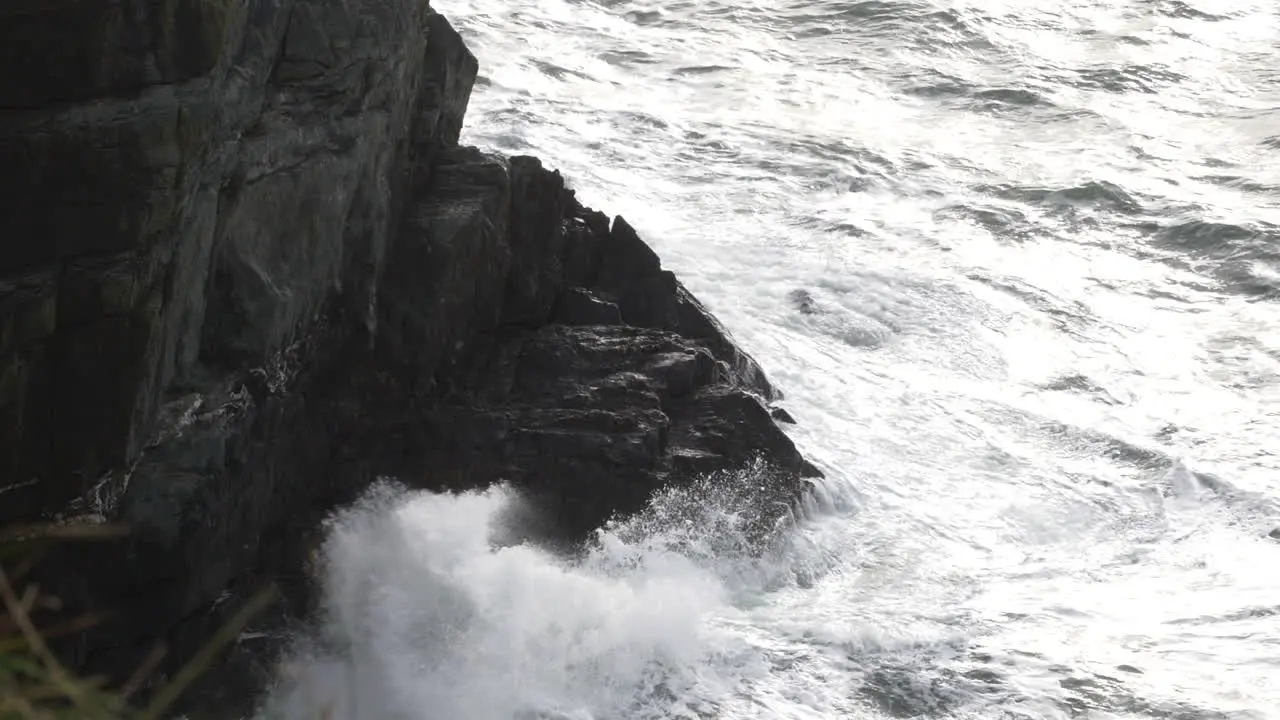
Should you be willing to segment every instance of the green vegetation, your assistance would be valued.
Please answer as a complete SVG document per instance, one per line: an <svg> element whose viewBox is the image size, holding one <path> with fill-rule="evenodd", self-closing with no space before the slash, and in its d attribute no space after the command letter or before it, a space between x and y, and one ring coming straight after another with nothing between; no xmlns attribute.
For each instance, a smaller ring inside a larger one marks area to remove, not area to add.
<svg viewBox="0 0 1280 720"><path fill-rule="evenodd" d="M47 645L51 639L80 632L101 621L101 617L89 615L40 627L34 618L45 612L57 613L62 607L58 599L42 593L38 587L26 580L51 542L81 541L119 537L127 529L105 525L15 527L0 531L0 661L0 720L158 720L231 642L245 625L270 602L271 595L264 592L252 599L166 684L150 694L146 704L129 702L145 684L164 657L163 648L156 648L121 687L107 687L104 678L78 676L61 664Z"/></svg>

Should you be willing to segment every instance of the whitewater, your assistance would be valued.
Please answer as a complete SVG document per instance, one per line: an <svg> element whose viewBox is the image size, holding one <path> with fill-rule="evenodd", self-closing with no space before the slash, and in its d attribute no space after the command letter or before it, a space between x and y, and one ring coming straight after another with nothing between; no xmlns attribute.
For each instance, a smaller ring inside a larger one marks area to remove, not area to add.
<svg viewBox="0 0 1280 720"><path fill-rule="evenodd" d="M294 718L460 720L935 718L1280 719L1280 532L1280 407L1280 7L1271 0L709 0L658 2L558 0L437 0L482 63L462 140L502 154L535 154L561 170L586 203L626 217L763 366L784 393L796 443L826 474L792 531L758 558L743 547L734 518L751 473L662 494L645 515L607 528L580 554L557 553L522 540L525 510L506 488L452 497L402 491L390 482L333 520L325 550L326 614L321 628L299 635L289 668L266 713Z"/></svg>

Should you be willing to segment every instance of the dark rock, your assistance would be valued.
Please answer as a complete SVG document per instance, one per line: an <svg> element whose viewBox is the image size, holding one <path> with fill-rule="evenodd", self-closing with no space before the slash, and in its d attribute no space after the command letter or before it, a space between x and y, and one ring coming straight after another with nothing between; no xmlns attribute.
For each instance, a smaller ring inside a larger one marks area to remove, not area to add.
<svg viewBox="0 0 1280 720"><path fill-rule="evenodd" d="M458 143L472 88L478 73L478 61L466 46L461 37L444 17L428 9L426 20L428 32L427 56L423 66L423 84L420 103L423 110L415 136L416 143L432 146L452 146Z"/></svg>
<svg viewBox="0 0 1280 720"><path fill-rule="evenodd" d="M511 229L510 238L513 255L513 266L509 278L505 301L504 316L508 322L538 325L547 321L564 281L563 263L567 246L563 227L568 203L572 202L559 174L545 171L538 159L527 157L516 157L511 159Z"/></svg>
<svg viewBox="0 0 1280 720"><path fill-rule="evenodd" d="M392 249L379 298L379 342L383 362L400 373L409 392L431 392L438 383L447 383L494 335L501 319L505 285L512 258L506 213L510 205L509 175L505 162L470 148L455 148L442 152L431 183L422 187L412 198L404 225Z"/></svg>
<svg viewBox="0 0 1280 720"><path fill-rule="evenodd" d="M786 410L780 407L775 407L771 409L771 416L779 422L790 424L796 424L796 421L792 415Z"/></svg>
<svg viewBox="0 0 1280 720"><path fill-rule="evenodd" d="M661 265L658 257L650 247L641 240L631 225L620 216L614 219L612 228L608 236L608 246L607 255L601 268L599 281L601 285L613 288L626 288L638 281L642 281L661 275Z"/></svg>
<svg viewBox="0 0 1280 720"><path fill-rule="evenodd" d="M557 322L572 325L622 325L621 313L616 304L603 300L587 289L578 287L569 287L562 292L555 310L553 319Z"/></svg>
<svg viewBox="0 0 1280 720"><path fill-rule="evenodd" d="M231 30L242 18L247 3L220 0L162 0L155 9L151 27L155 37L155 56L162 78L170 82L196 77L212 70L223 54Z"/></svg>
<svg viewBox="0 0 1280 720"><path fill-rule="evenodd" d="M677 284L674 301L676 309L676 329L684 335L699 342L709 349L716 358L728 364L741 384L769 401L781 400L783 396L768 380L758 363L748 354L736 345L724 328L700 302L682 285Z"/></svg>
<svg viewBox="0 0 1280 720"><path fill-rule="evenodd" d="M823 311L810 291L803 289L797 289L788 293L788 298L800 313L807 315L813 315L822 314Z"/></svg>
<svg viewBox="0 0 1280 720"><path fill-rule="evenodd" d="M53 103L135 93L148 86L185 81L210 71L221 58L235 25L243 15L246 3L217 0L161 0L157 2L50 3L39 0L12 0L0 8L0 47L5 47L5 72L0 80L0 108L28 108Z"/></svg>
<svg viewBox="0 0 1280 720"><path fill-rule="evenodd" d="M6 2L0 12L0 46L5 48L5 70L0 81L0 107L15 108L38 106L53 102L86 99L97 95L138 89L149 80L145 62L148 52L150 27L146 23L131 22L119 4L48 3L37 0Z"/></svg>
<svg viewBox="0 0 1280 720"><path fill-rule="evenodd" d="M1273 539L1280 541L1280 526L1271 531L1267 536Z"/></svg>
<svg viewBox="0 0 1280 720"><path fill-rule="evenodd" d="M779 396L760 369L626 222L583 207L561 177L532 157L501 158L456 145L478 64L449 22L418 0L157 0L149 2L54 3L19 0L0 9L0 42L10 60L0 83L0 413L0 522L69 516L76 522L121 521L134 529L127 539L56 552L41 570L41 585L64 599L66 612L111 611L114 619L57 647L75 667L122 681L158 642L170 650L160 672L173 672L255 591L268 585L281 602L262 623L277 626L312 610L316 596L305 568L328 512L355 499L381 474L430 490L465 490L507 480L531 497L549 534L578 541L612 517L641 511L658 488L696 483L743 483L761 542L818 473L774 422L791 418L765 405ZM234 649L189 702L233 716L266 681L272 644Z"/></svg>

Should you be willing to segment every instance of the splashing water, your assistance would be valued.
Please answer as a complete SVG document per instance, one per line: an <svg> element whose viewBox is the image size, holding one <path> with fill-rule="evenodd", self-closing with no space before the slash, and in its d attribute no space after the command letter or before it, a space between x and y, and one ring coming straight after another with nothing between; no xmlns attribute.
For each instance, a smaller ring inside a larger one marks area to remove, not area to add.
<svg viewBox="0 0 1280 720"><path fill-rule="evenodd" d="M326 606L320 635L297 653L296 673L271 701L267 716L319 717L326 708L334 718L470 718L478 720L521 718L654 718L679 716L682 706L691 717L703 716L698 697L710 708L753 668L749 645L717 625L734 618L734 601L745 603L787 573L781 558L753 560L735 513L709 483L661 493L645 514L602 530L583 556L568 560L526 543L504 544L522 510L520 496L504 486L455 496L413 492L385 483L331 521L324 553Z"/></svg>

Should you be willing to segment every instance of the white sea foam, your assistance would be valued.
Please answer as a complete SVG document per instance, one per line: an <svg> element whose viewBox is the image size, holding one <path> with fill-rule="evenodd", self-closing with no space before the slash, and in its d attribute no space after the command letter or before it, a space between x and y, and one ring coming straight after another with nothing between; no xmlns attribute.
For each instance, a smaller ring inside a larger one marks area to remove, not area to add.
<svg viewBox="0 0 1280 720"><path fill-rule="evenodd" d="M672 703L689 703L692 696L722 696L751 657L748 646L710 621L734 616L733 596L759 592L762 562L740 553L735 564L723 551L740 543L733 515L709 498L695 518L674 504L689 505L688 491L672 491L668 513L660 502L646 515L603 531L584 556L568 560L527 544L501 545L520 498L503 487L455 496L409 491L384 483L357 505L333 519L324 549L325 612L316 637L300 639L290 673L268 709L292 717L316 717L327 707L335 718L465 718L469 719L671 717ZM730 658L730 672L721 676L718 659Z"/></svg>

